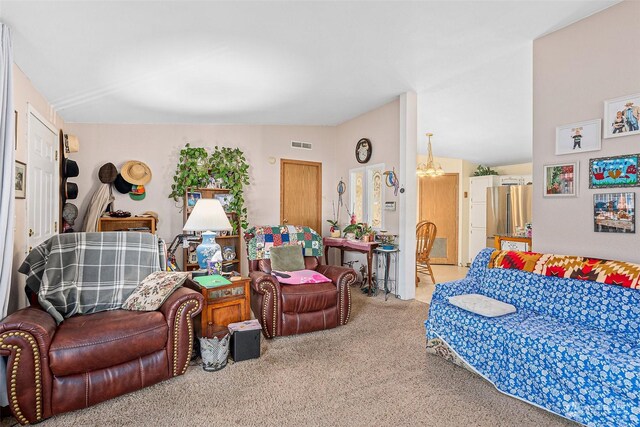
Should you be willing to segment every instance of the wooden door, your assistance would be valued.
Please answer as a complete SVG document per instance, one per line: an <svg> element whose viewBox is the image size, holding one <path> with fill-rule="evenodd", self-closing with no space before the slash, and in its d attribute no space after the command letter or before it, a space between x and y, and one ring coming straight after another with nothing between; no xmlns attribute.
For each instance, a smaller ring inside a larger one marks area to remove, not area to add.
<svg viewBox="0 0 640 427"><path fill-rule="evenodd" d="M29 108L28 123L28 155L26 185L28 236L28 251L58 233L59 198L59 185L58 134L56 129L34 109Z"/></svg>
<svg viewBox="0 0 640 427"><path fill-rule="evenodd" d="M322 234L322 164L317 162L281 159L280 216L280 222L283 224L308 226Z"/></svg>
<svg viewBox="0 0 640 427"><path fill-rule="evenodd" d="M419 221L431 221L437 225L437 235L430 256L432 264L457 264L458 256L458 174L446 174L438 177L421 177L419 193Z"/></svg>

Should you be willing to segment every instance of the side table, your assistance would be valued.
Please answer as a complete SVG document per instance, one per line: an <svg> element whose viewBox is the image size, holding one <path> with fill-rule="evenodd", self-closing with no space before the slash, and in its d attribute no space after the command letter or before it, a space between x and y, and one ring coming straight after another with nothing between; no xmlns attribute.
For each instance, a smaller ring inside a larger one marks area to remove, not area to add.
<svg viewBox="0 0 640 427"><path fill-rule="evenodd" d="M250 305L250 279L242 277L238 280L232 281L229 285L207 288L192 280L186 280L185 286L202 294L204 298L204 306L200 314L200 322L196 322L196 331L201 337L209 338L210 325L217 325L226 326L231 323L248 320L251 318Z"/></svg>
<svg viewBox="0 0 640 427"><path fill-rule="evenodd" d="M386 249L379 247L374 250L377 260L376 265L376 271L382 264L384 279L383 278L385 302L387 300L388 294L392 292L391 289L390 284L392 284L395 291L396 297L398 297L397 282L397 270L399 249L395 247L391 249ZM392 255L395 263L393 278L390 278L391 261ZM376 273L375 295L379 289L380 275Z"/></svg>

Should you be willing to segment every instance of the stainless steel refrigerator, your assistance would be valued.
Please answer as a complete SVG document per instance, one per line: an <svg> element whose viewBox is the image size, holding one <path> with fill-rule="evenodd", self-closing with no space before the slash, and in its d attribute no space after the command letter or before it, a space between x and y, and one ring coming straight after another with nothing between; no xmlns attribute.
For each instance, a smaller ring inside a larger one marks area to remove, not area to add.
<svg viewBox="0 0 640 427"><path fill-rule="evenodd" d="M490 248L494 246L494 236L498 235L515 236L519 230L525 231L525 224L532 222L532 185L504 185L506 186L487 187L486 212L486 226L487 244Z"/></svg>

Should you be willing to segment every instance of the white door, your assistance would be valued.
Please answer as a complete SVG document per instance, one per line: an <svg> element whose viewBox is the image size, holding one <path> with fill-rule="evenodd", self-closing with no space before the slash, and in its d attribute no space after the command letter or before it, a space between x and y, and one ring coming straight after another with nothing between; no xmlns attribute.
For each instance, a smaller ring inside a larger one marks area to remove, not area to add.
<svg viewBox="0 0 640 427"><path fill-rule="evenodd" d="M30 107L28 119L28 150L27 173L27 192L28 240L27 238L28 251L57 233L57 225L59 213L59 189L58 136L54 127L50 124L34 110Z"/></svg>

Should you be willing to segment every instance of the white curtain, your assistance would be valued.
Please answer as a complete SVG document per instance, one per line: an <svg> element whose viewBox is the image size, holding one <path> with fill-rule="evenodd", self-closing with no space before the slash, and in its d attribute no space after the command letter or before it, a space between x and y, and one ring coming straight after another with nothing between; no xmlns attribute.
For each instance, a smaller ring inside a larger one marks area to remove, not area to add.
<svg viewBox="0 0 640 427"><path fill-rule="evenodd" d="M0 22L0 132L0 182L2 194L0 200L0 318L4 318L7 314L8 300L11 283L14 235L14 216L15 170L14 131L13 79L12 73L13 61L13 52L10 27ZM6 390L6 373L4 359L0 357L0 406L8 405Z"/></svg>

